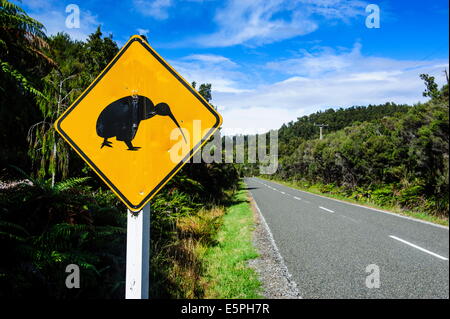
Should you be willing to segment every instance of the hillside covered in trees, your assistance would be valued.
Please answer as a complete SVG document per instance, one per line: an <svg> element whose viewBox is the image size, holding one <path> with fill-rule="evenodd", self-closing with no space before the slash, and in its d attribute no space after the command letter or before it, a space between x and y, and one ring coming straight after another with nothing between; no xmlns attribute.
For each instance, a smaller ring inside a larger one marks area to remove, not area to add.
<svg viewBox="0 0 450 319"><path fill-rule="evenodd" d="M424 212L448 218L449 200L449 113L448 84L438 90L433 77L426 75L420 75L425 81L426 89L423 94L431 98L428 102L410 106L391 103L335 110L331 109L306 116L282 126L279 130L279 166L277 172L271 178L290 181L306 188L313 186L321 191L340 195L385 206L398 206L405 209ZM316 123L329 125L324 130L324 138L320 140Z"/></svg>

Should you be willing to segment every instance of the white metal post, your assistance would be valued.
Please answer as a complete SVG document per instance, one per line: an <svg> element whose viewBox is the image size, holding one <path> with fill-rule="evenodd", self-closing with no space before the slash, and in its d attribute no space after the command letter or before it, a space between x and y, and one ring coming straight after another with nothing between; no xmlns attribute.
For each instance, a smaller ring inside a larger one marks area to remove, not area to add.
<svg viewBox="0 0 450 319"><path fill-rule="evenodd" d="M149 267L150 245L150 204L147 204L141 211L137 212L127 211L127 238L126 261L126 299L148 299L149 281Z"/></svg>

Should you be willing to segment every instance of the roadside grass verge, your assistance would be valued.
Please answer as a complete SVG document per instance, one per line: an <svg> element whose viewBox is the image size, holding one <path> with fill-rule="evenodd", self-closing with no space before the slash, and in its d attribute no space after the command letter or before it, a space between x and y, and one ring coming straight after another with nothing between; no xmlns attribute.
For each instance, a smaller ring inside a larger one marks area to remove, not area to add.
<svg viewBox="0 0 450 319"><path fill-rule="evenodd" d="M448 218L432 215L425 212L407 210L397 205L380 205L369 200L362 201L347 197L341 194L333 193L322 192L317 185L313 185L306 187L298 183L290 181L283 181L276 179L270 179L263 177L257 176L259 178L297 189L315 194L340 200L368 207L373 208L384 210L395 213L401 215L407 216L426 221L446 226L449 226L449 222Z"/></svg>
<svg viewBox="0 0 450 319"><path fill-rule="evenodd" d="M206 269L206 285L205 298L262 298L261 291L261 284L255 271L248 266L248 261L258 257L258 253L253 245L252 237L254 228L254 222L253 213L248 198L248 192L243 188L245 184L241 184L240 190L235 195L234 199L235 203L227 209L226 213L223 217L223 223L215 238L217 244L208 248L204 255L204 262Z"/></svg>
<svg viewBox="0 0 450 319"><path fill-rule="evenodd" d="M202 209L192 215L182 216L173 219L170 224L170 228L165 231L166 235L163 237L152 241L151 246L152 250L150 272L151 272L150 291L150 298L156 298L187 299L204 298L205 288L205 284L202 280L205 270L203 263L203 256L208 246L215 244L213 238L217 232L222 223L222 217L225 212L225 208L220 206L207 209Z"/></svg>
<svg viewBox="0 0 450 319"><path fill-rule="evenodd" d="M245 184L241 183L239 189L230 195L228 203L208 209L202 209L193 214L174 218L166 237L152 241L150 298L184 298L188 299L205 298L260 298L260 285L256 272L246 264L248 260L258 257L257 250L253 247L252 234L254 227L253 215L247 195Z"/></svg>

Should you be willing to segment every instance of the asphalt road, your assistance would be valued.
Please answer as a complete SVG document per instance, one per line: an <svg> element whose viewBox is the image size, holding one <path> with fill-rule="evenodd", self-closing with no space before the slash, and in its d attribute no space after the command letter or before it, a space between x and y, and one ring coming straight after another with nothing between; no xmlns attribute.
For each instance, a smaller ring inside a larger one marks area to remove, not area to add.
<svg viewBox="0 0 450 319"><path fill-rule="evenodd" d="M290 273L297 284L302 298L449 298L449 232L448 228L386 213L316 195L257 178L246 178L246 182L251 193L270 229L276 245ZM379 268L379 288L367 288L366 281L373 287L377 282L373 280Z"/></svg>

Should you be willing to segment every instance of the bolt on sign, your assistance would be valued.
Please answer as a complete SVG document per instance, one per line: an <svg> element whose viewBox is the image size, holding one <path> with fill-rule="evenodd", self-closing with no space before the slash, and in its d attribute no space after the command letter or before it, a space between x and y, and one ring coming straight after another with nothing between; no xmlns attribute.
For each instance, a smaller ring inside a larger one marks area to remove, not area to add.
<svg viewBox="0 0 450 319"><path fill-rule="evenodd" d="M165 185L214 133L222 123L222 118L210 104L196 91L140 36L133 36L101 73L55 123L56 130L61 135L125 204L131 211L139 211ZM194 121L201 121L202 133L194 132Z"/></svg>

